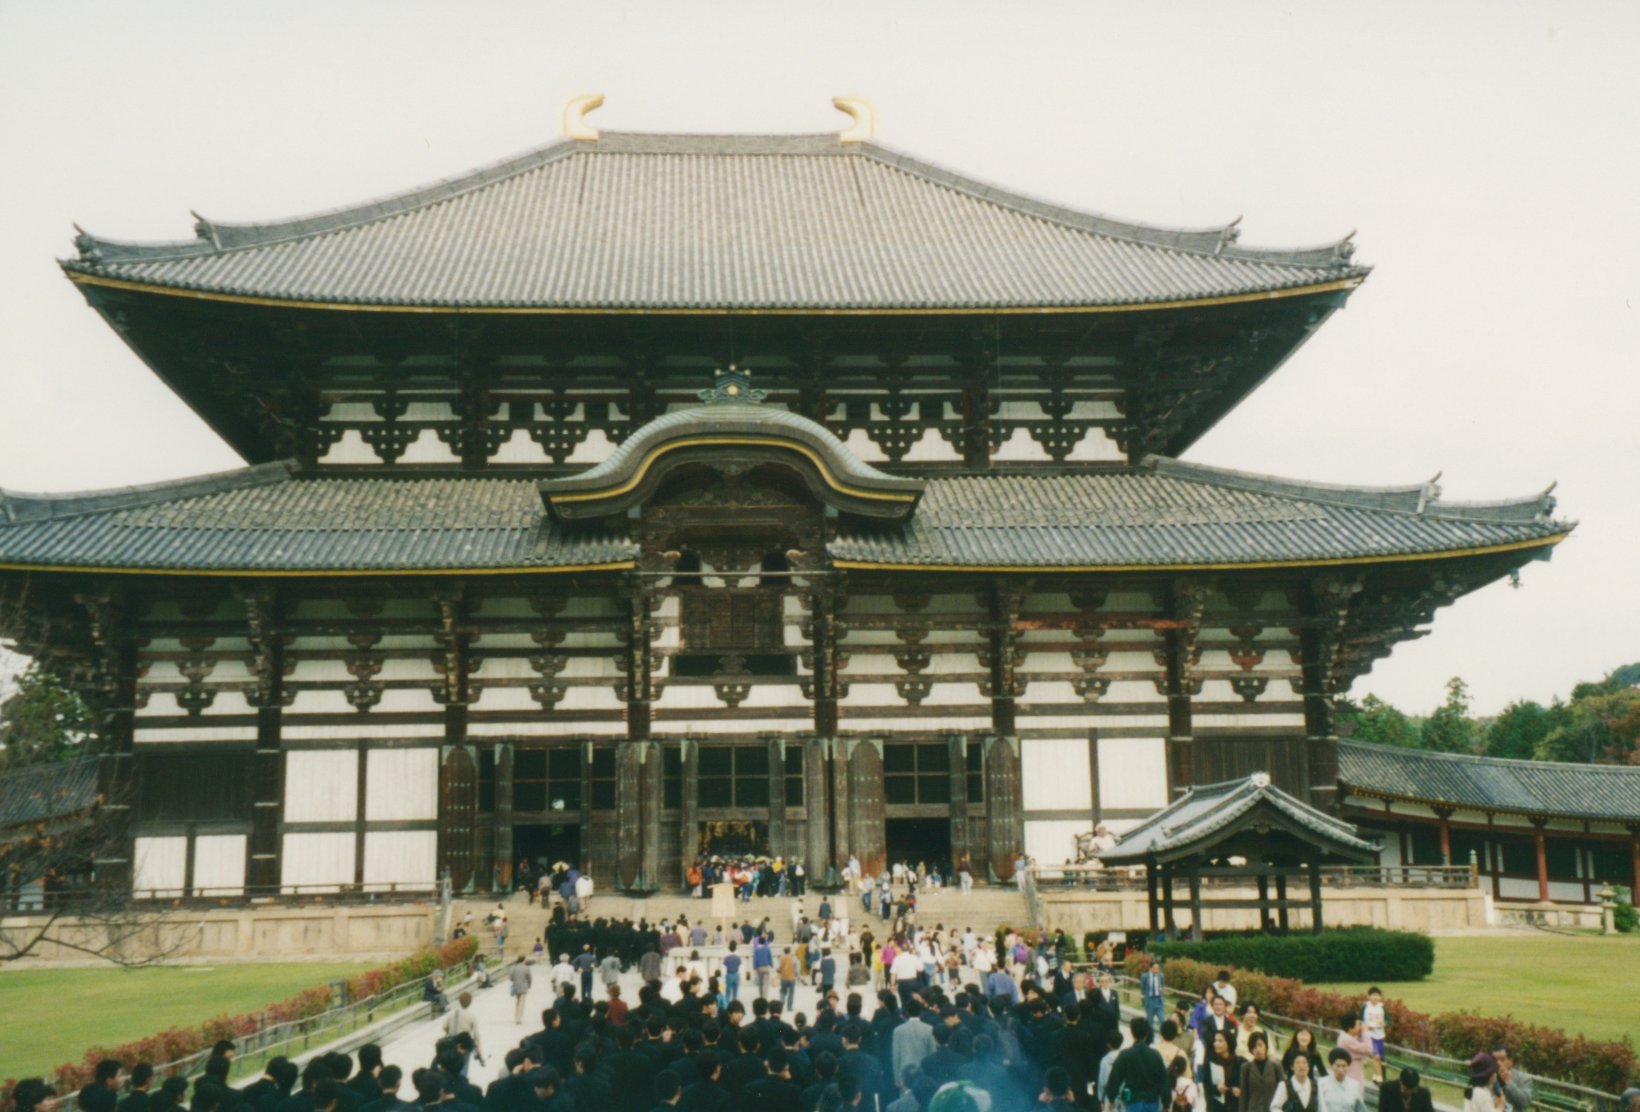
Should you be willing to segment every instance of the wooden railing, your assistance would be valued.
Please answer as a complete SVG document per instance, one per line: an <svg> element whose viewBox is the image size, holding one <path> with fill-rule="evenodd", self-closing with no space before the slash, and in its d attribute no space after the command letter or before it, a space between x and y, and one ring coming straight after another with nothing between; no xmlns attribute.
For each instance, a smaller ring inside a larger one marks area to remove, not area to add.
<svg viewBox="0 0 1640 1112"><path fill-rule="evenodd" d="M1406 888L1467 889L1477 886L1477 875L1470 866L1404 865L1322 866L1321 875L1324 889L1401 887ZM1056 890L1147 891L1146 871L1144 866L1113 868L1091 864L1036 864L1029 867L1030 883L1038 894L1049 894ZM1202 888L1247 887L1248 879L1203 875Z"/></svg>

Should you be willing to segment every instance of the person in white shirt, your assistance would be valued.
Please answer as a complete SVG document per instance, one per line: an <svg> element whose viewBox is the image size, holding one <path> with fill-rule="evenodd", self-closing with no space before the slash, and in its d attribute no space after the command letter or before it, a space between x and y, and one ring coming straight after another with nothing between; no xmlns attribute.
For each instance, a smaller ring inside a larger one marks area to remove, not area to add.
<svg viewBox="0 0 1640 1112"><path fill-rule="evenodd" d="M594 883L591 877L584 872L575 882L575 893L581 905L581 912L583 916L590 916L590 904L594 891Z"/></svg>
<svg viewBox="0 0 1640 1112"><path fill-rule="evenodd" d="M890 977L899 993L903 1006L910 1001L912 995L920 986L920 978L923 972L923 963L914 950L908 946L901 949L893 960L890 967Z"/></svg>
<svg viewBox="0 0 1640 1112"><path fill-rule="evenodd" d="M552 967L551 972L552 987L555 994L560 987L565 984L576 984L578 980L578 975L569 961L569 957L566 953L560 955L557 963Z"/></svg>
<svg viewBox="0 0 1640 1112"><path fill-rule="evenodd" d="M1213 986L1217 995L1224 998L1229 1009L1234 1012L1237 1002L1237 991L1230 982L1228 970L1221 970L1214 981Z"/></svg>
<svg viewBox="0 0 1640 1112"><path fill-rule="evenodd" d="M996 968L996 959L990 943L986 942L978 946L973 952L970 958L970 964L975 972L982 979Z"/></svg>
<svg viewBox="0 0 1640 1112"><path fill-rule="evenodd" d="M1335 1048L1329 1054L1330 1072L1317 1081L1317 1112L1367 1112L1361 1083L1349 1075L1352 1061L1349 1050Z"/></svg>

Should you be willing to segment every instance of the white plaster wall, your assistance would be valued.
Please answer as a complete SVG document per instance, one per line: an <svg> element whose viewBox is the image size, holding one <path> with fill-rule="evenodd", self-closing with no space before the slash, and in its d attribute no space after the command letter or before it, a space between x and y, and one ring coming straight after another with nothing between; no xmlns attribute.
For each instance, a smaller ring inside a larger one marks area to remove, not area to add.
<svg viewBox="0 0 1640 1112"><path fill-rule="evenodd" d="M366 886L410 885L431 887L436 879L436 861L437 833L430 831L396 831L370 832L365 835L364 882Z"/></svg>
<svg viewBox="0 0 1640 1112"><path fill-rule="evenodd" d="M366 764L366 819L372 821L437 819L437 803L439 750L429 747L413 749L375 749L370 752Z"/></svg>
<svg viewBox="0 0 1640 1112"><path fill-rule="evenodd" d="M1040 864L1061 864L1068 859L1075 860L1075 836L1092 831L1093 825L1091 814L1086 821L1070 820L1029 820L1024 823L1026 853Z"/></svg>
<svg viewBox="0 0 1640 1112"><path fill-rule="evenodd" d="M209 895L229 895L243 892L247 862L247 836L243 834L199 835L195 838L194 892Z"/></svg>
<svg viewBox="0 0 1640 1112"><path fill-rule="evenodd" d="M182 895L186 872L187 837L183 836L137 837L134 844L133 891L136 896L178 897Z"/></svg>
<svg viewBox="0 0 1640 1112"><path fill-rule="evenodd" d="M343 833L286 833L283 838L281 860L281 884L288 888L301 886L310 890L316 887L325 888L353 884L354 874L355 834Z"/></svg>
<svg viewBox="0 0 1640 1112"><path fill-rule="evenodd" d="M353 821L356 817L357 797L358 751L349 750L295 750L285 753L285 821L290 822Z"/></svg>
<svg viewBox="0 0 1640 1112"><path fill-rule="evenodd" d="M1167 804L1166 763L1165 739L1157 738L1100 738L1096 744L1099 764L1100 805L1102 809L1126 809L1159 808Z"/></svg>
<svg viewBox="0 0 1640 1112"><path fill-rule="evenodd" d="M1085 739L1055 739L1029 738L1022 741L1022 801L1024 810L1088 809L1092 809L1088 756L1089 745Z"/></svg>

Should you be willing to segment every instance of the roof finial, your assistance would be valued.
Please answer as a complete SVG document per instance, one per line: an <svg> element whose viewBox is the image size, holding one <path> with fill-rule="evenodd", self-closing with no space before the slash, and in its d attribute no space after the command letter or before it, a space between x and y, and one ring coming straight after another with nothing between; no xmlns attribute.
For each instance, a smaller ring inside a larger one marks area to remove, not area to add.
<svg viewBox="0 0 1640 1112"><path fill-rule="evenodd" d="M599 130L586 123L585 118L589 113L603 105L605 99L603 94L582 94L573 97L567 102L562 114L562 125L565 135L574 140L596 141L599 137Z"/></svg>
<svg viewBox="0 0 1640 1112"><path fill-rule="evenodd" d="M698 391L697 395L701 401L708 404L762 402L768 395L768 391L751 387L751 370L731 364L725 369L714 370L714 383L712 387Z"/></svg>
<svg viewBox="0 0 1640 1112"><path fill-rule="evenodd" d="M838 135L841 143L858 143L872 138L875 134L876 110L870 101L864 98L839 96L832 98L833 106L851 117L852 123Z"/></svg>

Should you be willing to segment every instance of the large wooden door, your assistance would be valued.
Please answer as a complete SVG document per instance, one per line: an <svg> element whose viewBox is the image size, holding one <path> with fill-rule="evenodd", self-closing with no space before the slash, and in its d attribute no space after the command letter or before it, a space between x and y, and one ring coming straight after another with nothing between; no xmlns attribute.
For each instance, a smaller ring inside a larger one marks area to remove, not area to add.
<svg viewBox="0 0 1640 1112"><path fill-rule="evenodd" d="M452 748L445 759L440 774L439 859L441 872L448 871L454 892L465 891L471 880L476 851L477 769L471 754L465 747Z"/></svg>

